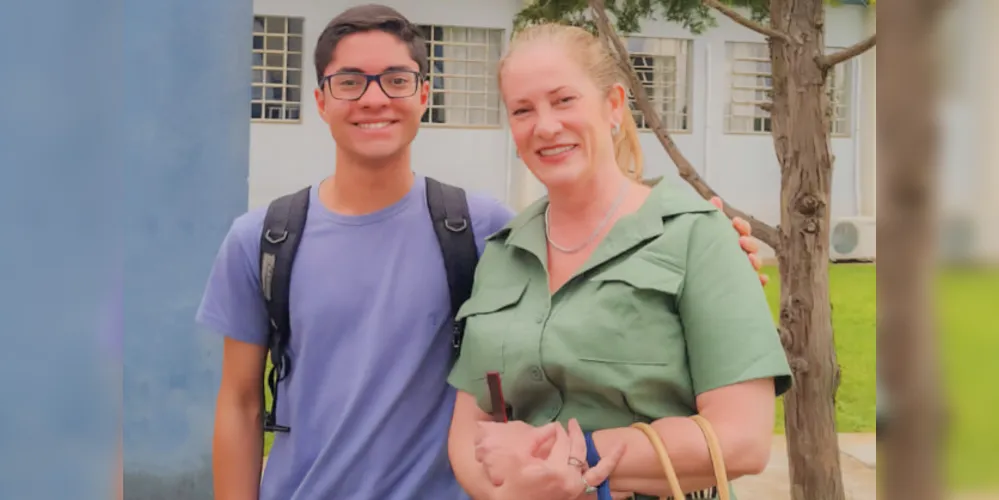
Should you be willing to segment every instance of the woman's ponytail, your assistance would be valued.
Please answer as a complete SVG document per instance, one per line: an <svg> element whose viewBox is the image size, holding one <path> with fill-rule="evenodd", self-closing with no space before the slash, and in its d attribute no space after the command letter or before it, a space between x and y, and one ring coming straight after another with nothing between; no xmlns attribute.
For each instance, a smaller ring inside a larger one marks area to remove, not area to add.
<svg viewBox="0 0 999 500"><path fill-rule="evenodd" d="M636 123L630 109L625 111L620 128L614 139L615 158L620 169L627 177L637 182L641 182L643 178L643 156Z"/></svg>

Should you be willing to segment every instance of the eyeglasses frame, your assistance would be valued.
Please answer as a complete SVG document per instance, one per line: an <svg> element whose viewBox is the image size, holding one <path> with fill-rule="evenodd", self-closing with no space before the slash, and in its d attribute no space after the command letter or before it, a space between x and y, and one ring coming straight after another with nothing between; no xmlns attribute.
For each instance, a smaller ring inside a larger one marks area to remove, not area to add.
<svg viewBox="0 0 999 500"><path fill-rule="evenodd" d="M371 82L376 82L382 93L391 99L401 99L411 97L417 93L421 85L425 80L425 76L418 71L393 69L376 74L370 74L352 71L341 71L327 75L320 79L318 83L320 89L325 89L329 81L334 77L342 75L348 75L361 76L365 78L365 82L364 87L359 95L355 98L342 98L334 96L331 90L329 92L330 96L337 100L348 101L356 101L361 99L369 89ZM399 96L391 96L385 89L380 80L385 74L404 73L414 75L417 79L411 94Z"/></svg>

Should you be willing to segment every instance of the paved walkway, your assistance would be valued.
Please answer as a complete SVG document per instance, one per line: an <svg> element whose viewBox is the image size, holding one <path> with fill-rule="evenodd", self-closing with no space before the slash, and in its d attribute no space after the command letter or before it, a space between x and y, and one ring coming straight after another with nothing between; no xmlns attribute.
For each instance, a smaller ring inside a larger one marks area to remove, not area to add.
<svg viewBox="0 0 999 500"><path fill-rule="evenodd" d="M876 455L877 450L875 434L840 434L841 467L847 500L876 500ZM765 471L757 476L739 478L734 483L735 492L740 500L785 500L790 498L788 458L786 444L786 437L782 435L774 435L770 464Z"/></svg>

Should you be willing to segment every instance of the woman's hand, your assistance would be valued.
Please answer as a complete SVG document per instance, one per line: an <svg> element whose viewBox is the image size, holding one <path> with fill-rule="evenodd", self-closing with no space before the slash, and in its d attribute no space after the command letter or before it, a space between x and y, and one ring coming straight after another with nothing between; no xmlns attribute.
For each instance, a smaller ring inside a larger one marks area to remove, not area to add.
<svg viewBox="0 0 999 500"><path fill-rule="evenodd" d="M750 224L745 220L739 217L733 217L732 223L740 237L739 239L740 245L743 250L747 254L752 265L759 275L761 283L765 287L769 280L768 275L759 272L762 266L762 260L758 257L759 245L752 236L752 230ZM720 210L723 210L723 201L718 196L710 198L710 202Z"/></svg>
<svg viewBox="0 0 999 500"><path fill-rule="evenodd" d="M520 421L512 421L507 423L479 422L474 442L475 450L475 458L483 467L493 486L501 486L505 477L510 474L512 468L519 467L523 460L532 456L543 460L547 459L557 437L557 430L562 430L558 422L537 428Z"/></svg>
<svg viewBox="0 0 999 500"><path fill-rule="evenodd" d="M495 438L504 430L511 440L517 439L517 445L512 440L509 446L498 445L494 440L491 445L476 449L476 459L486 467L491 478L498 487L494 499L535 500L575 500L585 498L592 493L587 485L596 486L605 481L616 466L624 452L624 445L620 446L591 468L586 467L586 447L584 435L574 418L569 424L568 434L559 424L550 424L541 428L496 430Z"/></svg>

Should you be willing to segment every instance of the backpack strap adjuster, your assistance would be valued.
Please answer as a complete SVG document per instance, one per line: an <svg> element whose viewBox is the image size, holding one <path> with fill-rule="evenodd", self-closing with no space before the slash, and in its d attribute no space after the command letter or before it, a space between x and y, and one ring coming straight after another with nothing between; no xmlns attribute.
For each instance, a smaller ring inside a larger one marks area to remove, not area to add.
<svg viewBox="0 0 999 500"><path fill-rule="evenodd" d="M266 240L272 244L277 244L282 242L286 240L288 236L288 231L283 231L281 235L277 238L273 237L271 229L267 229L265 232L264 237Z"/></svg>
<svg viewBox="0 0 999 500"><path fill-rule="evenodd" d="M459 233L467 229L468 225L468 220L463 218L459 220L450 219L446 219L444 222L445 227L452 232Z"/></svg>

